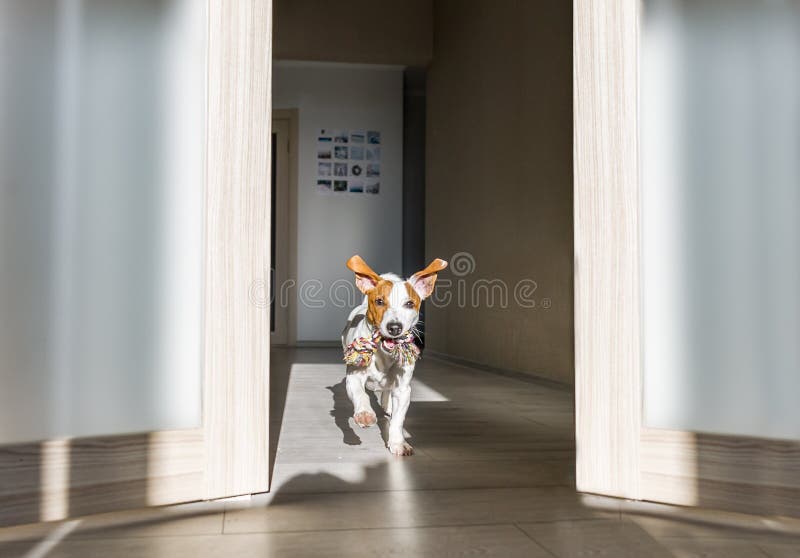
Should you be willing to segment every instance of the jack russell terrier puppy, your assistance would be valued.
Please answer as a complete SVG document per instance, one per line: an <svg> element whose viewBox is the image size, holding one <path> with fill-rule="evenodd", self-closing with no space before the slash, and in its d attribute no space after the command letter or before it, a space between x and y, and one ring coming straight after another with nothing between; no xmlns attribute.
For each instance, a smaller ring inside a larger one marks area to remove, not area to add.
<svg viewBox="0 0 800 558"><path fill-rule="evenodd" d="M390 416L386 446L392 454L404 456L413 454L413 447L405 441L403 425L411 396L411 381L416 361L421 352L414 342L415 327L418 321L421 301L432 294L437 274L448 266L446 261L437 259L405 281L393 274L377 275L360 256L356 255L347 260L346 266L355 273L355 284L365 296L363 302L351 312L342 334L342 344L347 368L345 381L347 393L354 407L354 422L363 428L376 425L377 417L371 406L366 389L376 392L384 412Z"/></svg>

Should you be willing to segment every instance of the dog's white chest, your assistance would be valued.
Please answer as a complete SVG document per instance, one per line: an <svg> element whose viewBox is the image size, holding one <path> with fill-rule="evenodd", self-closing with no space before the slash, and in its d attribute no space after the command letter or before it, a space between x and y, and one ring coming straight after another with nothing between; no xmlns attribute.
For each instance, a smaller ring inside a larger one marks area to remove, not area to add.
<svg viewBox="0 0 800 558"><path fill-rule="evenodd" d="M391 356L381 349L377 349L372 366L367 367L366 372L369 379L381 388L389 388L401 384L408 385L412 378L414 366L400 366Z"/></svg>

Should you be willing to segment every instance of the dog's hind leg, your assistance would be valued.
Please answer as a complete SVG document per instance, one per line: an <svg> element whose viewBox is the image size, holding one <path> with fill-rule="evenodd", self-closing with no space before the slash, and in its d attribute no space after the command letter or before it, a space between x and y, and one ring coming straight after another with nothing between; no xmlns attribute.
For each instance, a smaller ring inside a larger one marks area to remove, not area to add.
<svg viewBox="0 0 800 558"><path fill-rule="evenodd" d="M403 426L406 414L410 403L411 395L411 389L409 384L397 386L392 392L393 406L394 413L391 417L389 424L388 432L387 447L392 454L403 456L408 456L413 454L413 448L405 439Z"/></svg>
<svg viewBox="0 0 800 558"><path fill-rule="evenodd" d="M384 411L387 416L391 416L392 412L392 403L391 390L385 389L380 392L380 404Z"/></svg>
<svg viewBox="0 0 800 558"><path fill-rule="evenodd" d="M365 390L365 382L367 378L367 374L363 371L348 371L345 381L348 395L354 407L354 419L355 423L363 428L374 425L377 421L377 417L371 406L369 397Z"/></svg>

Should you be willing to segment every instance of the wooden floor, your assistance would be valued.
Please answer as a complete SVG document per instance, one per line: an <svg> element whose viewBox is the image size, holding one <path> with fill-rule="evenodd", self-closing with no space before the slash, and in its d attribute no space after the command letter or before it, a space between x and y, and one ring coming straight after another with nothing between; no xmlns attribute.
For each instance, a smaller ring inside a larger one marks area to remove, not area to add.
<svg viewBox="0 0 800 558"><path fill-rule="evenodd" d="M406 428L417 453L411 458L392 457L384 447L379 427L363 430L354 427L342 380L343 368L335 349L274 350L273 354L272 421L276 446L272 492L244 500L204 503L102 515L56 524L39 524L0 530L0 557L149 557L386 556L608 556L800 557L800 522L716 513L579 495L573 489L574 456L572 394L568 391L425 358L419 364Z"/></svg>

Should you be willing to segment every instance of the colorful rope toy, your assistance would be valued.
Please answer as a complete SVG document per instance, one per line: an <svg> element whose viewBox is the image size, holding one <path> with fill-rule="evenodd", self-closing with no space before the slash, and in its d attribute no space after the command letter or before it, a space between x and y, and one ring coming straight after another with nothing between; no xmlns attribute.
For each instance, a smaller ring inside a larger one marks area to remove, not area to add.
<svg viewBox="0 0 800 558"><path fill-rule="evenodd" d="M402 336L394 339L384 338L376 329L371 338L359 337L349 344L345 350L343 359L346 364L361 367L369 366L376 351L380 345L385 352L389 354L393 360L402 366L414 364L420 357L420 350L414 342L414 338L412 332L407 332Z"/></svg>

